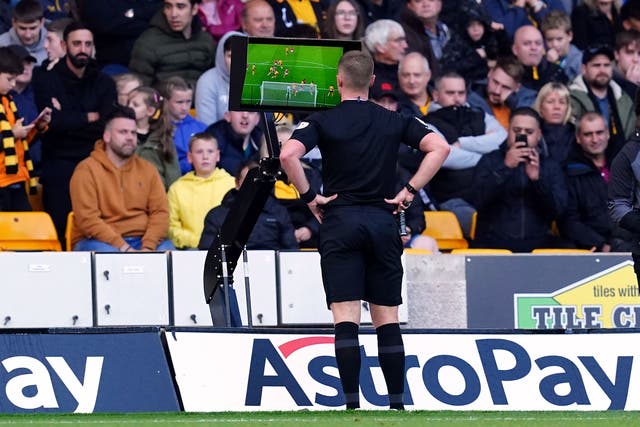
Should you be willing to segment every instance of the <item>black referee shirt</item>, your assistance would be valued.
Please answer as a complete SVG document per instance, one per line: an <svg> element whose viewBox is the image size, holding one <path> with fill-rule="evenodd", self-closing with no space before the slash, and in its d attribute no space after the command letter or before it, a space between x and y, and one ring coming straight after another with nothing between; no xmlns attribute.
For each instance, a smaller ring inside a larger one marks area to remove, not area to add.
<svg viewBox="0 0 640 427"><path fill-rule="evenodd" d="M303 143L307 152L317 145L322 153L323 183L323 194L327 196L339 194L330 206L343 205L368 204L388 207L383 199L395 196L396 166L399 144L404 143L418 149L420 140L431 131L424 122L414 117L400 115L368 101L348 100L331 109L313 114L300 124L291 137Z"/></svg>

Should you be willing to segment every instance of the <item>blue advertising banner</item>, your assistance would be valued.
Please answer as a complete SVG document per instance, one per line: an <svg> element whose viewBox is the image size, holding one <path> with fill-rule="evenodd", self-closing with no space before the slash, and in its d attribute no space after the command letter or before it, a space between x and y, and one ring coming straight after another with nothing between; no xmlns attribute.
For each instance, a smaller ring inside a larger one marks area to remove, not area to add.
<svg viewBox="0 0 640 427"><path fill-rule="evenodd" d="M71 413L176 411L180 409L162 345L159 331L137 333L98 333L0 334L0 413L49 412Z"/></svg>

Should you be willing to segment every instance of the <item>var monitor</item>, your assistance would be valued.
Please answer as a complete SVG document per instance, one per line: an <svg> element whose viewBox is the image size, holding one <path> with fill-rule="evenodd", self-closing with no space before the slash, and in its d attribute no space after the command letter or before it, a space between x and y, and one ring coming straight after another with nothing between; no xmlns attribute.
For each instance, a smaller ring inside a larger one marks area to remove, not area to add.
<svg viewBox="0 0 640 427"><path fill-rule="evenodd" d="M340 102L336 79L338 63L342 55L349 50L361 50L361 42L355 41L284 38L261 38L236 36L231 39L231 62L229 108L236 111L274 111L278 112L299 111L309 112L333 107Z"/></svg>

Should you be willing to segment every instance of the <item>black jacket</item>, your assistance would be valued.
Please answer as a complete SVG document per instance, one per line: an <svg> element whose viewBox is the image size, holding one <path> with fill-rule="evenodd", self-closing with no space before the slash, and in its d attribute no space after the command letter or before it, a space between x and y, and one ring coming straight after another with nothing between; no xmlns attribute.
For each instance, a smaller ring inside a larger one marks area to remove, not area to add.
<svg viewBox="0 0 640 427"><path fill-rule="evenodd" d="M363 23L365 27L374 22L380 19L394 19L402 8L405 2L402 0L383 0L379 6L371 0L355 0L360 7L363 14Z"/></svg>
<svg viewBox="0 0 640 427"><path fill-rule="evenodd" d="M277 202L271 195L267 200L249 237L246 246L248 250L271 250L294 249L298 248L292 224L287 210ZM238 192L233 188L225 196L221 205L210 210L205 218L204 228L198 245L199 249L209 249L212 243L216 240L221 228Z"/></svg>
<svg viewBox="0 0 640 427"><path fill-rule="evenodd" d="M599 11L594 11L584 4L575 7L571 14L573 37L572 43L577 47L582 50L589 46L606 44L612 48L615 46L616 27L618 19L618 14L617 9L613 6L613 22L609 21L605 14Z"/></svg>
<svg viewBox="0 0 640 427"><path fill-rule="evenodd" d="M582 150L577 144L573 144L565 169L568 191L568 204L567 209L558 223L561 234L566 238L571 241L579 248L590 249L595 246L599 251L604 243L609 243L612 230L612 224L607 207L608 187L600 172L590 159L585 156Z"/></svg>
<svg viewBox="0 0 640 427"><path fill-rule="evenodd" d="M412 52L418 52L424 55L428 61L433 76L438 76L440 73L440 65L433 53L429 37L425 32L423 24L413 11L412 11L405 6L400 12L396 20L401 24L405 32L406 39L408 46L407 53Z"/></svg>
<svg viewBox="0 0 640 427"><path fill-rule="evenodd" d="M556 125L543 122L541 130L545 144L545 147L550 157L562 166L566 163L567 158L575 140L575 128L573 124L569 123L562 125Z"/></svg>
<svg viewBox="0 0 640 427"><path fill-rule="evenodd" d="M526 174L523 163L511 170L504 163L505 154L508 148L506 141L499 149L484 155L477 164L472 185L464 198L478 210L476 240L479 247L504 247L517 252L527 252L547 241L550 234L551 222L562 215L567 205L567 190L562 170L557 163L541 155L540 164L540 176L538 181L532 182Z"/></svg>
<svg viewBox="0 0 640 427"><path fill-rule="evenodd" d="M536 73L532 66L525 66L524 69L525 70L521 84L524 86L537 92L547 83L552 82L559 82L564 84L568 84L568 79L562 68L555 64L548 61L543 56L541 63L536 68Z"/></svg>
<svg viewBox="0 0 640 427"><path fill-rule="evenodd" d="M116 101L116 91L113 79L107 75L99 71L95 63L87 65L84 76L80 79L68 68L65 56L49 71L41 67L34 70L33 79L33 85L35 96L35 101L39 111L47 107L52 108L52 118L47 132L42 135L42 153L44 163L49 158L72 160L78 162L87 157L93 149L96 141L102 137L104 126L104 119L111 110L113 105ZM92 123L88 122L87 112L99 112L101 119ZM59 104L59 109L51 99L55 98Z"/></svg>
<svg viewBox="0 0 640 427"><path fill-rule="evenodd" d="M85 1L79 10L85 24L92 30L95 39L96 53L96 59L102 65L117 63L125 66L129 64L131 51L137 38L150 26L149 22L154 15L162 6L162 0L111 0L107 1Z"/></svg>

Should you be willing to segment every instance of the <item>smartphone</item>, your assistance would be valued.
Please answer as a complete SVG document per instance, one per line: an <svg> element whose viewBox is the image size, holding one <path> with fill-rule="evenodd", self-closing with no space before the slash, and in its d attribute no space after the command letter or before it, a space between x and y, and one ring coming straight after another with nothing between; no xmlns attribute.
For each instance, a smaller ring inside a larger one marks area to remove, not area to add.
<svg viewBox="0 0 640 427"><path fill-rule="evenodd" d="M517 134L515 138L515 142L517 147L526 147L528 146L528 142L527 135L523 134ZM523 143L525 145L517 144L519 143Z"/></svg>
<svg viewBox="0 0 640 427"><path fill-rule="evenodd" d="M31 121L30 125L35 125L38 121L42 119L42 117L46 114L49 109L48 108L44 108L39 114L33 121Z"/></svg>

